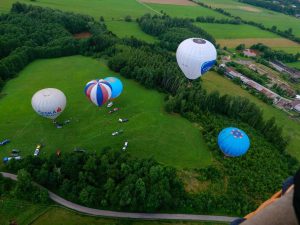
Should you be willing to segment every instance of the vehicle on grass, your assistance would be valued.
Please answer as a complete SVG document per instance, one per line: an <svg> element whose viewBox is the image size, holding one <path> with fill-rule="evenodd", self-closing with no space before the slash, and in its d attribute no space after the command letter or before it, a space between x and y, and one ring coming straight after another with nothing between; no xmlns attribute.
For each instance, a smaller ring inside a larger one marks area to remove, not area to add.
<svg viewBox="0 0 300 225"><path fill-rule="evenodd" d="M122 123L127 122L130 120L126 118L121 119L123 118L119 118L119 120L118 121Z"/></svg>
<svg viewBox="0 0 300 225"><path fill-rule="evenodd" d="M0 141L0 146L3 146L11 142L10 141L9 139L7 139L3 140L1 143Z"/></svg>
<svg viewBox="0 0 300 225"><path fill-rule="evenodd" d="M13 149L11 152L11 156L14 157L20 156L19 155L20 151L16 149Z"/></svg>
<svg viewBox="0 0 300 225"><path fill-rule="evenodd" d="M127 149L128 145L128 141L125 141L124 145L122 149L124 151Z"/></svg>
<svg viewBox="0 0 300 225"><path fill-rule="evenodd" d="M112 133L112 136L116 136L123 133L123 130L118 130L120 131L116 131Z"/></svg>
<svg viewBox="0 0 300 225"><path fill-rule="evenodd" d="M34 152L34 156L38 156L42 147L41 143L40 145L39 143L36 147L35 151Z"/></svg>
<svg viewBox="0 0 300 225"><path fill-rule="evenodd" d="M78 147L75 147L73 151L76 152L81 152L85 153L87 151L83 149Z"/></svg>
<svg viewBox="0 0 300 225"><path fill-rule="evenodd" d="M17 156L15 157L4 157L3 159L3 163L7 163L9 161L13 159L15 160L19 160L23 158L21 156Z"/></svg>
<svg viewBox="0 0 300 225"><path fill-rule="evenodd" d="M110 109L109 114L119 111L119 108L115 108L111 110Z"/></svg>
<svg viewBox="0 0 300 225"><path fill-rule="evenodd" d="M107 108L109 108L113 106L113 102L109 102L107 105Z"/></svg>

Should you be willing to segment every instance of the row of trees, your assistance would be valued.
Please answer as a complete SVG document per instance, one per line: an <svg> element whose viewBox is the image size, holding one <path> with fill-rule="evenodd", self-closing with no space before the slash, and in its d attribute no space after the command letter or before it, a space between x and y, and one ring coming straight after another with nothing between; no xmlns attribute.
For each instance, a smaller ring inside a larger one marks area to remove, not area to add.
<svg viewBox="0 0 300 225"><path fill-rule="evenodd" d="M18 179L16 183L11 180L7 178L4 178L0 173L0 198L3 197L11 197L19 199L24 200L30 201L36 203L47 203L49 202L49 198L47 190L36 185L32 182L32 180L31 176L26 170L22 169L21 168L18 172Z"/></svg>
<svg viewBox="0 0 300 225"><path fill-rule="evenodd" d="M68 199L74 202L91 207L102 208L108 208L118 210L143 211L158 211L175 209L182 206L186 197L182 183L177 177L175 169L163 166L151 159L136 159L123 152L117 152L107 148L97 154L91 153L66 153L62 157L58 158L54 155L46 159L42 158L29 156L21 161L13 161L9 163L7 168L12 172L21 171L23 174L25 169L37 183L49 188ZM29 191L21 189L26 193Z"/></svg>
<svg viewBox="0 0 300 225"><path fill-rule="evenodd" d="M250 49L257 50L261 52L262 53L260 56L265 59L268 60L277 60L288 63L293 62L297 62L300 57L300 53L293 54L289 53L286 53L282 51L273 50L269 47L261 43L259 43L251 46Z"/></svg>
<svg viewBox="0 0 300 225"><path fill-rule="evenodd" d="M160 16L147 14L138 19L139 25L144 32L151 35L156 36L160 39L160 43L161 47L174 52L177 48L179 43L185 39L192 37L202 37L206 39L215 44L215 39L209 34L204 30L192 24L192 20L188 19L178 18L172 18L166 15Z"/></svg>
<svg viewBox="0 0 300 225"><path fill-rule="evenodd" d="M274 25L271 27L267 27L261 23L259 23L252 21L245 20L238 16L234 16L230 13L221 8L213 8L210 6L205 4L205 3L196 1L195 3L200 5L203 7L205 7L220 13L233 19L238 20L242 23L247 24L258 27L259 28L263 30L266 30L281 36L296 42L300 43L300 37L295 36L293 33L292 27L286 30L280 30Z"/></svg>
<svg viewBox="0 0 300 225"><path fill-rule="evenodd" d="M300 14L300 5L299 1L295 0L283 0L279 1L267 0L239 0L239 2L241 2L256 6L279 12L286 14L295 16L296 14Z"/></svg>

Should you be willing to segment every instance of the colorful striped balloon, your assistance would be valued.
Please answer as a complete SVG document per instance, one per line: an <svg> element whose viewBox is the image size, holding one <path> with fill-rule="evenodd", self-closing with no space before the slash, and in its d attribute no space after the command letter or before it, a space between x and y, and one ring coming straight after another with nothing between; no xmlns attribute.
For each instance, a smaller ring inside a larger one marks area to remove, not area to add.
<svg viewBox="0 0 300 225"><path fill-rule="evenodd" d="M89 100L99 107L106 103L111 97L112 93L112 88L109 82L106 81L102 79L98 80L93 80L87 83L84 91Z"/></svg>

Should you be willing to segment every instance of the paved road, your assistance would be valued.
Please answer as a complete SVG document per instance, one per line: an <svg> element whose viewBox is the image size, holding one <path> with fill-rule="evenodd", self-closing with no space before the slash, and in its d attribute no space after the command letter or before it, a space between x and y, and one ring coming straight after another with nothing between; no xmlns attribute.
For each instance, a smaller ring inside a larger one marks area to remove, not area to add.
<svg viewBox="0 0 300 225"><path fill-rule="evenodd" d="M190 214L173 214L151 213L137 213L121 212L95 209L86 207L73 203L62 198L50 191L49 191L49 197L55 202L66 207L85 214L96 216L110 217L119 218L142 219L149 220L181 220L204 221L227 222L232 221L237 218L232 217L222 216L196 215ZM4 177L9 178L13 180L17 180L17 176L13 174L2 172L0 172Z"/></svg>

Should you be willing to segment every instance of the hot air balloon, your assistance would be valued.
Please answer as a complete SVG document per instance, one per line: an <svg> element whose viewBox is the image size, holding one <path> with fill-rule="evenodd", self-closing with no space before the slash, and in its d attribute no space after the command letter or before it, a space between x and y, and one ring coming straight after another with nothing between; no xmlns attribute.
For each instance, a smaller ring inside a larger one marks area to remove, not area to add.
<svg viewBox="0 0 300 225"><path fill-rule="evenodd" d="M108 81L110 84L112 88L112 93L111 97L112 99L116 98L121 94L123 89L123 85L120 79L119 79L115 77L106 77L108 78L104 78L104 80Z"/></svg>
<svg viewBox="0 0 300 225"><path fill-rule="evenodd" d="M99 107L106 103L111 97L112 93L112 88L109 82L106 81L102 79L98 80L93 80L87 83L84 91L86 95L89 99L92 102L97 106Z"/></svg>
<svg viewBox="0 0 300 225"><path fill-rule="evenodd" d="M62 113L66 106L66 97L63 92L57 89L53 88L48 88L40 90L33 95L31 102L33 109L41 116L51 119L55 119Z"/></svg>
<svg viewBox="0 0 300 225"><path fill-rule="evenodd" d="M219 133L218 138L218 143L219 147L221 150L226 156L235 157L243 155L247 152L250 146L250 142L249 138L245 132L240 129L233 127L229 127L224 129Z"/></svg>
<svg viewBox="0 0 300 225"><path fill-rule="evenodd" d="M216 49L212 43L204 39L196 38L189 38L180 43L177 49L176 54L177 63L184 74L188 79L196 79L201 76L209 70L214 65L216 61L217 53Z"/></svg>

